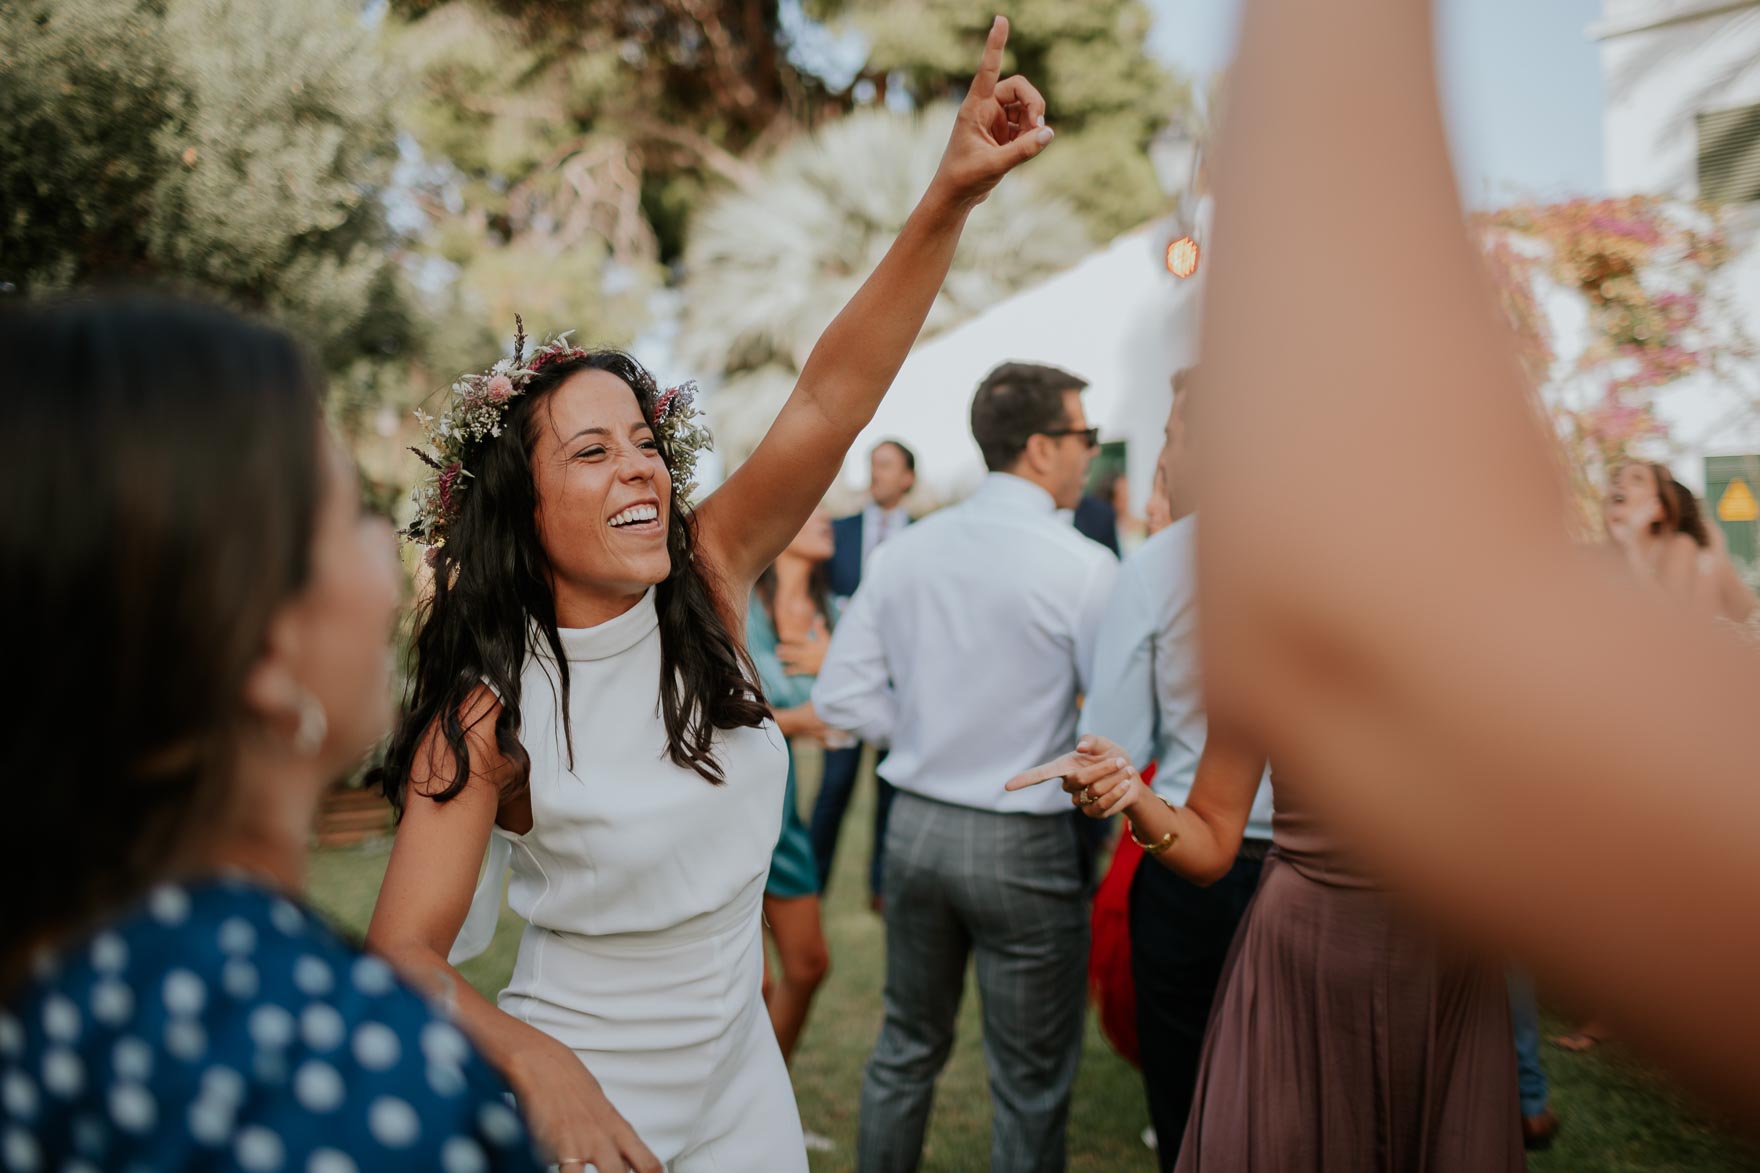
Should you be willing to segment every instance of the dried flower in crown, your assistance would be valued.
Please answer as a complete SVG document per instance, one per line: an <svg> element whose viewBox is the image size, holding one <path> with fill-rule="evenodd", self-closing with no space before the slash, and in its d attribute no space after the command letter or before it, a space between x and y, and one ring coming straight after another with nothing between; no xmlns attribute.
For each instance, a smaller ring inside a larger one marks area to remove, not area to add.
<svg viewBox="0 0 1760 1173"><path fill-rule="evenodd" d="M450 387L451 403L437 418L417 410L429 450L410 449L430 470L412 491L414 518L402 532L406 538L434 549L444 545L451 522L455 519L472 475L465 466L485 442L500 437L510 404L525 393L533 377L550 365L588 355L590 351L571 345L566 331L537 348L527 360L523 320L516 315L516 336L513 357L500 360L485 372L463 376ZM696 490L694 472L700 453L712 447L712 436L699 420L694 383L687 382L659 393L653 403L654 426L672 478L674 498L688 503Z"/></svg>

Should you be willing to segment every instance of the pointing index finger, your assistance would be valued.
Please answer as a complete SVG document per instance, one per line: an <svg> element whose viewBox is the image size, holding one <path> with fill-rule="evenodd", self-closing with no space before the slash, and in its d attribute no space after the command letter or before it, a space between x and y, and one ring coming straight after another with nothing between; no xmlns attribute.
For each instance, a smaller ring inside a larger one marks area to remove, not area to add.
<svg viewBox="0 0 1760 1173"><path fill-rule="evenodd" d="M1066 755L1051 762L1031 768L1017 775L1005 784L1005 791L1015 791L1053 779L1062 777L1072 766L1072 755Z"/></svg>
<svg viewBox="0 0 1760 1173"><path fill-rule="evenodd" d="M1004 50L1008 39L1009 25L1006 17L997 14L990 30L979 68L972 85L972 94L981 99L991 97L1000 75Z"/></svg>

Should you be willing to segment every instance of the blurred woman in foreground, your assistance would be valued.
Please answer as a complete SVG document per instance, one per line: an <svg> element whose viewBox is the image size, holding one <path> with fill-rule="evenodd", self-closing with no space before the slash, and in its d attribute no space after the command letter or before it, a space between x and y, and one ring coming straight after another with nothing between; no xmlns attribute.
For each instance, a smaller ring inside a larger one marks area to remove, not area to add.
<svg viewBox="0 0 1760 1173"><path fill-rule="evenodd" d="M323 790L357 763L390 722L388 648L400 587L387 524L363 512L355 469L320 422L315 374L283 333L212 309L136 298L10 310L0 316L0 365L10 416L0 536L0 616L18 688L7 706L3 773L13 784L0 863L0 1166L13 1169L179 1168L211 1164L252 1169L454 1168L536 1169L522 1123L504 1103L505 1084L382 963L345 944L300 902L313 819Z"/></svg>

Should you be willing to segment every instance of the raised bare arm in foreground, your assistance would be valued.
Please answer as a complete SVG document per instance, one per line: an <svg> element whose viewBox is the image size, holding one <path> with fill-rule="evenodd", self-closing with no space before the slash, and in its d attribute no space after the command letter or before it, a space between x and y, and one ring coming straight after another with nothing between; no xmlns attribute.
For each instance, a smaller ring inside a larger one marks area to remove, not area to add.
<svg viewBox="0 0 1760 1173"><path fill-rule="evenodd" d="M1760 1122L1760 784L1760 660L1698 618L1666 614L1567 544L1560 486L1462 221L1447 157L1433 76L1431 8L1422 0L1250 0L1219 172L1217 262L1205 318L1205 398L1196 404L1207 462L1201 572L1212 719L1241 726L1276 761L1280 786L1304 786L1341 833L1447 921L1517 952L1746 1119Z"/></svg>

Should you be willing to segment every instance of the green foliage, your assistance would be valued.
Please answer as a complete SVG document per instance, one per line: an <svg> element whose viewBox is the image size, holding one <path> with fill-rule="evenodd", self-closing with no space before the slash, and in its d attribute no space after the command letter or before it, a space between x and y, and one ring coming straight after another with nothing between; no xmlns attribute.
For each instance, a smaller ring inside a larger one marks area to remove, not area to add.
<svg viewBox="0 0 1760 1173"><path fill-rule="evenodd" d="M380 195L395 161L395 137L389 114L395 84L355 6L342 0L265 4L236 0L15 0L0 9L0 278L31 294L113 279L148 279L184 286L242 307L266 312L303 336L333 375L339 415L353 417L384 389L384 365L416 344L419 322L403 288Z"/></svg>
<svg viewBox="0 0 1760 1173"><path fill-rule="evenodd" d="M1104 238L1128 229L1166 210L1167 201L1145 156L1151 137L1175 115L1190 112L1193 100L1190 87L1153 60L1145 50L1152 17L1141 0L1020 0L1008 9L1012 29L1003 72L1024 74L1045 94L1049 121L1059 130L1058 152L1048 185L1079 209L1096 235ZM986 0L808 0L807 11L818 19L848 24L861 32L871 45L864 73L878 84L903 83L917 103L963 94L997 7Z"/></svg>
<svg viewBox="0 0 1760 1173"><path fill-rule="evenodd" d="M782 51L776 3L708 0L687 6L650 0L396 0L398 52L419 82L403 120L431 158L448 160L450 171L438 176L427 208L464 283L476 279L470 254L512 248L517 256L569 257L602 241L601 276L620 290L651 289L665 279L662 263L677 259L689 210L712 176L739 182L750 174L739 156L761 142L779 142L825 100L816 82L795 72ZM629 328L631 296L614 305L582 304L578 319L595 338L619 342L616 330ZM466 290L467 298L495 299L493 292Z"/></svg>

